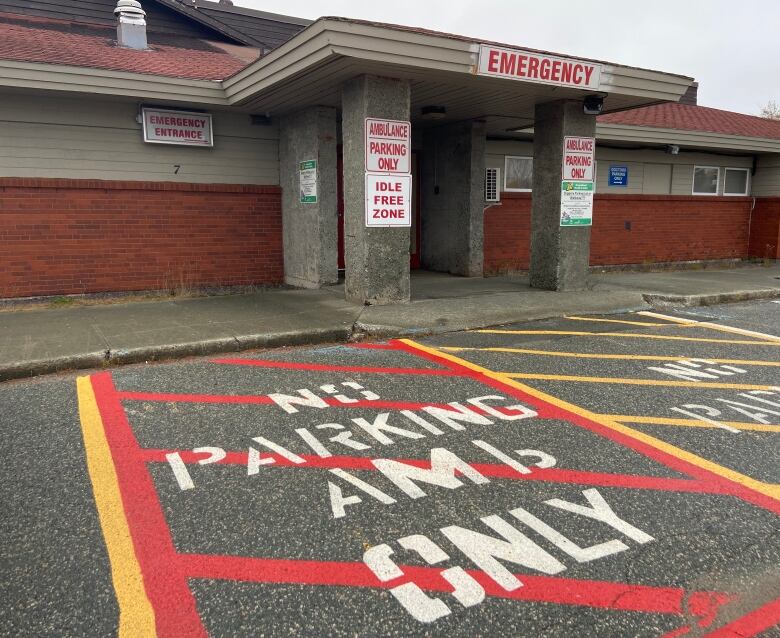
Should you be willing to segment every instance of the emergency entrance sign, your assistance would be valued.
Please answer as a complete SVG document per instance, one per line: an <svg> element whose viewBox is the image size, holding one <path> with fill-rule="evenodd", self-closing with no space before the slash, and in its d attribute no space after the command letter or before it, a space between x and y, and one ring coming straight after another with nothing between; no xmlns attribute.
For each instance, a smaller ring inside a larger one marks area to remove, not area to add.
<svg viewBox="0 0 780 638"><path fill-rule="evenodd" d="M365 180L365 199L366 227L411 227L411 203L412 181L411 175L391 175L371 173L366 173Z"/></svg>
<svg viewBox="0 0 780 638"><path fill-rule="evenodd" d="M561 204L561 226L591 226L593 205L594 183L590 182L562 181Z"/></svg>
<svg viewBox="0 0 780 638"><path fill-rule="evenodd" d="M365 119L365 172L411 174L411 122L370 118Z"/></svg>
<svg viewBox="0 0 780 638"><path fill-rule="evenodd" d="M144 142L150 143L213 147L213 135L212 118L210 114L195 112L142 108L143 136Z"/></svg>
<svg viewBox="0 0 780 638"><path fill-rule="evenodd" d="M564 140L562 170L562 180L594 181L595 148L595 138L587 137L575 137L565 136Z"/></svg>

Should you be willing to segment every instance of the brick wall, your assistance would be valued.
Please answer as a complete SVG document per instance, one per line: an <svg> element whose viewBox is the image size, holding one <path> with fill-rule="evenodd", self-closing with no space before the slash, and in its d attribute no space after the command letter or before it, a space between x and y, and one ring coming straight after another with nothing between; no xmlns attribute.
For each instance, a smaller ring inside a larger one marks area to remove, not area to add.
<svg viewBox="0 0 780 638"><path fill-rule="evenodd" d="M0 178L0 297L71 294L99 292L278 283L282 281L281 194L277 186L163 183L48 179Z"/></svg>
<svg viewBox="0 0 780 638"><path fill-rule="evenodd" d="M751 217L751 225L749 253L751 257L775 259L780 259L780 197L756 198L756 204Z"/></svg>
<svg viewBox="0 0 780 638"><path fill-rule="evenodd" d="M502 193L500 205L492 206L485 211L484 218L484 275L493 275L528 269L530 256L531 208L531 193Z"/></svg>
<svg viewBox="0 0 780 638"><path fill-rule="evenodd" d="M748 255L748 236L752 198L746 197L706 197L655 195L622 195L602 194L596 196L594 206L594 222L591 238L591 265L651 264L665 262L743 258ZM530 253L531 197L526 193L502 193L502 205L485 211L485 273L491 274L528 269ZM777 221L780 198L764 198L777 200L773 208L767 206L761 218L767 220L770 238L773 227L777 238Z"/></svg>
<svg viewBox="0 0 780 638"><path fill-rule="evenodd" d="M594 208L594 222L591 238L591 265L646 264L665 262L743 258L747 256L750 210L752 199L747 197L707 197L656 195L618 195L605 194L597 196ZM631 229L625 228L629 221Z"/></svg>

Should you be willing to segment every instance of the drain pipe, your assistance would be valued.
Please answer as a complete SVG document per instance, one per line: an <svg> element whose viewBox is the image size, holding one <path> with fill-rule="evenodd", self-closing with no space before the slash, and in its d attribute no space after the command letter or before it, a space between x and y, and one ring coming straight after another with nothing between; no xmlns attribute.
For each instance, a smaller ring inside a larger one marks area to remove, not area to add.
<svg viewBox="0 0 780 638"><path fill-rule="evenodd" d="M750 257L750 245L752 222L752 216L756 203L756 197L753 195L751 207L749 213L749 217L747 239L747 249L746 251L748 260Z"/></svg>

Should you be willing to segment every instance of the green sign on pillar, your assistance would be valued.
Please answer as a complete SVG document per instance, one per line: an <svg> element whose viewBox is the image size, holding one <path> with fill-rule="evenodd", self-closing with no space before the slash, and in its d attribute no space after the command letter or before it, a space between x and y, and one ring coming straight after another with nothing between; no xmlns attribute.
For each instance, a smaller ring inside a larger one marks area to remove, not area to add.
<svg viewBox="0 0 780 638"><path fill-rule="evenodd" d="M561 226L592 226L592 221L594 182L590 181L561 181Z"/></svg>
<svg viewBox="0 0 780 638"><path fill-rule="evenodd" d="M299 163L299 177L300 203L317 203L317 160L307 160Z"/></svg>

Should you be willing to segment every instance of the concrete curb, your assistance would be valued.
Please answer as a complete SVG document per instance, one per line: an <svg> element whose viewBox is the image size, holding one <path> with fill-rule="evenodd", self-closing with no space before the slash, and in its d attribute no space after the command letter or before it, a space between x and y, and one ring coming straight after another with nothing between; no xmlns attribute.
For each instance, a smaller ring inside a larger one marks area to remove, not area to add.
<svg viewBox="0 0 780 638"><path fill-rule="evenodd" d="M667 308L676 306L693 307L757 300L780 298L780 288L772 288L743 291L736 291L724 293L693 295L671 295L651 293L642 294L645 301L653 306Z"/></svg>
<svg viewBox="0 0 780 638"><path fill-rule="evenodd" d="M521 322L537 321L562 317L571 312L552 311L528 312L520 316L493 318L478 323L468 324L457 324L439 325L415 328L391 325L371 324L360 322L356 323L352 341L358 341L364 338L383 339L392 338L412 338L443 334L453 332L484 329ZM586 310L581 314L618 314L634 312L649 309L651 305L644 303L639 305L626 307L616 307L605 310Z"/></svg>
<svg viewBox="0 0 780 638"><path fill-rule="evenodd" d="M26 361L0 365L0 382L17 379L26 378L55 373L60 371L103 367L106 363L107 350L70 356L56 357L51 359Z"/></svg>
<svg viewBox="0 0 780 638"><path fill-rule="evenodd" d="M368 338L420 337L463 330L486 328L524 321L534 321L563 316L573 310L564 308L538 310L518 311L510 316L497 314L469 324L462 323L442 324L417 327L356 321L353 325L302 331L294 331L241 335L201 341L158 345L127 349L111 349L55 358L0 364L0 382L74 370L101 368L152 361L170 360L255 349L290 346L353 342ZM652 306L662 308L678 306L691 307L754 300L780 298L780 288L773 288L704 295L672 295L652 293L637 294L637 298L644 301L634 305L632 300L626 306L626 299L613 305L603 304L581 309L584 314L631 312Z"/></svg>
<svg viewBox="0 0 780 638"><path fill-rule="evenodd" d="M297 331L249 335L202 341L103 351L64 357L58 357L47 360L26 361L7 365L0 365L0 382L73 370L99 368L152 361L172 360L196 356L235 352L258 348L268 348L348 341L352 332L350 325L342 328L331 328L305 332Z"/></svg>

